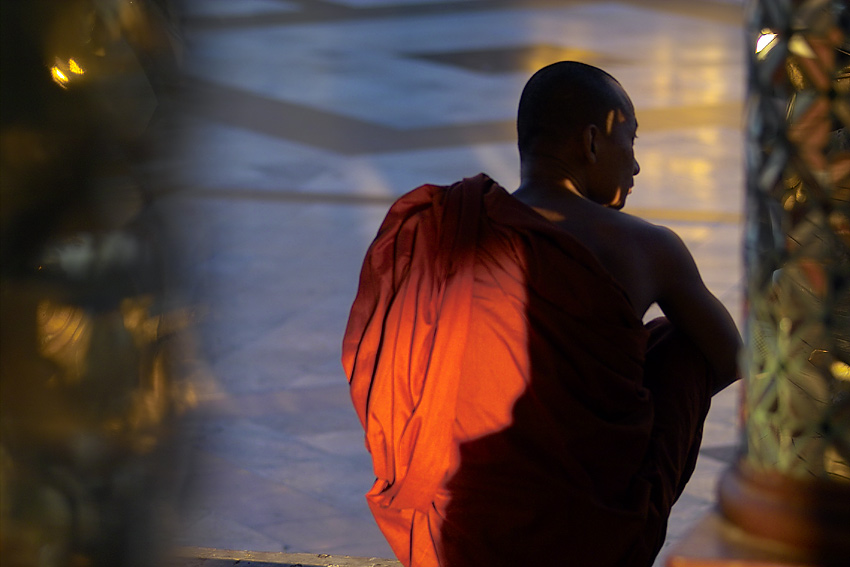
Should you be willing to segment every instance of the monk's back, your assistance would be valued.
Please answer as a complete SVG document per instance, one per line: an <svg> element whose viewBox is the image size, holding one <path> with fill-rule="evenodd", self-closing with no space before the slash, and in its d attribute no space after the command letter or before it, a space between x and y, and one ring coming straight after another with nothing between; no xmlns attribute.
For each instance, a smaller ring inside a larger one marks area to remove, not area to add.
<svg viewBox="0 0 850 567"><path fill-rule="evenodd" d="M368 252L343 342L343 363L372 457L376 481L366 499L396 555L406 567L498 567L521 564L529 550L568 549L572 564L605 567L647 567L664 541L667 516L695 466L709 395L735 379L739 336L728 312L707 289L685 244L671 231L620 212L640 170L634 151L637 123L633 105L619 82L603 71L579 62L559 62L538 71L522 90L517 123L521 183L512 198L484 173L447 187L424 185L395 202ZM656 302L667 317L643 326L641 317Z"/></svg>
<svg viewBox="0 0 850 567"><path fill-rule="evenodd" d="M514 193L516 197L575 238L592 253L626 292L638 316L643 316L649 306L657 300L657 279L664 276L657 273L658 259L658 241L661 237L661 228L630 215L609 209L577 197L571 207L552 207L538 200L526 199L523 195Z"/></svg>

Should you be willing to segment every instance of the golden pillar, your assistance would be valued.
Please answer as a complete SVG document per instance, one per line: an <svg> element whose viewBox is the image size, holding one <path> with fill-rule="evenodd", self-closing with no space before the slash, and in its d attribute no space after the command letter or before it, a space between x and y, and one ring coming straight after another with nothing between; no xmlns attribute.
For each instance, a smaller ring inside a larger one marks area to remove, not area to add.
<svg viewBox="0 0 850 567"><path fill-rule="evenodd" d="M2 0L0 107L0 424L0 563L4 566L155 566L183 470L176 419L192 401L192 391L185 379L186 352L182 340L187 314L176 295L169 254L176 246L154 198L164 178L154 173L156 149L169 150L155 133L169 126L168 104L177 85L175 78L177 38L169 24L168 0Z"/></svg>
<svg viewBox="0 0 850 567"><path fill-rule="evenodd" d="M817 565L847 565L850 560L850 135L850 4L845 0L752 0L747 7L747 46L749 61L749 89L747 131L747 217L745 255L747 278L747 314L744 357L743 452L738 464L723 477L720 486L720 509L725 518L744 532L775 547L801 551Z"/></svg>

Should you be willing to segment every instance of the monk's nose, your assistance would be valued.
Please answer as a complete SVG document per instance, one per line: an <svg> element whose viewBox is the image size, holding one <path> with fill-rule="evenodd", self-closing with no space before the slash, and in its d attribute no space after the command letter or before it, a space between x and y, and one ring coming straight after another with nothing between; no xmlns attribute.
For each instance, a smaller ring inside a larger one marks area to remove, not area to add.
<svg viewBox="0 0 850 567"><path fill-rule="evenodd" d="M636 158L634 161L634 167L633 176L635 176L639 174L640 170L640 166Z"/></svg>

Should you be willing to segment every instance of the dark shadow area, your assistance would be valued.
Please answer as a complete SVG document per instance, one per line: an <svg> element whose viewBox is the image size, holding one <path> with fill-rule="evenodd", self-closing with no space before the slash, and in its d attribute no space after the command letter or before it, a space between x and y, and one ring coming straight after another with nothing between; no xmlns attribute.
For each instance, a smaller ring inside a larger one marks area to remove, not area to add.
<svg viewBox="0 0 850 567"><path fill-rule="evenodd" d="M694 470L704 421L709 408L712 379L707 362L695 346L662 318L644 328L623 291L593 256L570 236L508 195L497 206L491 202L479 231L471 331L466 341L484 353L466 364L459 397L457 431L471 431L510 399L492 390L520 391L504 428L460 444L460 466L447 484L449 502L441 531L446 566L520 565L529 555L556 553L576 565L649 566L665 540L668 513ZM473 401L489 386L487 402ZM487 377L489 384L476 383L478 375ZM499 328L513 322L526 328Z"/></svg>
<svg viewBox="0 0 850 567"><path fill-rule="evenodd" d="M563 60L579 60L601 67L629 64L628 58L614 57L584 49L563 47L544 44L511 47L445 52L416 53L408 55L413 58L445 64L476 72L497 74L501 73L532 72L543 65Z"/></svg>

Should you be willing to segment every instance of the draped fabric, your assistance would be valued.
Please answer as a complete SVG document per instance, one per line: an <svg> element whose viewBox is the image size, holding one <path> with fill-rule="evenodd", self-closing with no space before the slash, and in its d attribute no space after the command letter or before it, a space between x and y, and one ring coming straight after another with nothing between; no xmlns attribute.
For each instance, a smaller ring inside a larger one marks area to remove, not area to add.
<svg viewBox="0 0 850 567"><path fill-rule="evenodd" d="M408 567L463 567L523 564L530 552L539 557L548 552L572 557L562 564L606 566L649 565L663 541L667 515L694 466L709 396L705 365L693 348L663 321L645 329L620 286L582 245L482 174L448 187L425 185L400 198L390 210L366 257L343 343L343 364L377 478L366 500L397 557ZM681 412L656 419L657 399L669 399L673 408L684 398ZM681 385L673 394L666 394L670 383ZM644 377L645 365L660 376Z"/></svg>

